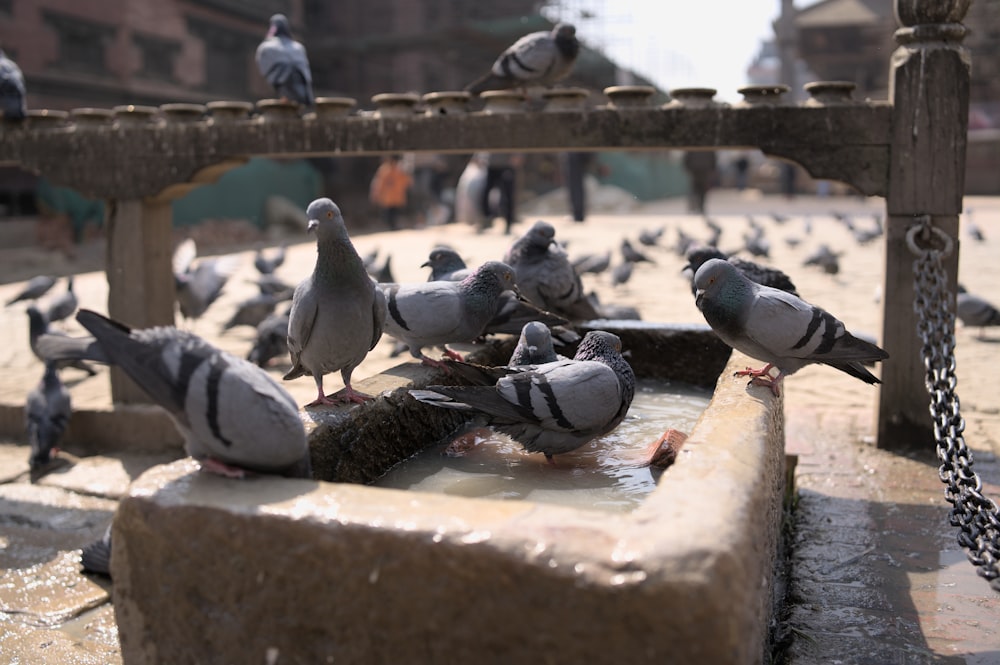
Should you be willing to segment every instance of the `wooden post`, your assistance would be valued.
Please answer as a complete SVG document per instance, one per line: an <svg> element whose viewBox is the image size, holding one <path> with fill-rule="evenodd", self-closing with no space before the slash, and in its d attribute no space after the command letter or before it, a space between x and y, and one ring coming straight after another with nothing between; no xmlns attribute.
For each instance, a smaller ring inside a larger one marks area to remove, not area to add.
<svg viewBox="0 0 1000 665"><path fill-rule="evenodd" d="M147 198L109 201L107 217L107 276L109 285L108 312L111 317L133 327L142 328L159 325L174 325L175 288L172 267L172 212L169 200ZM148 396L116 368L112 368L111 377L112 400L116 403L150 403Z"/></svg>
<svg viewBox="0 0 1000 665"><path fill-rule="evenodd" d="M892 57L890 72L890 98L893 105L888 182L883 342L891 358L882 365L882 382L879 399L877 442L883 448L925 447L934 443L916 315L913 308L913 256L904 237L917 216L931 215L932 223L955 241L953 254L945 261L951 290L956 291L958 260L958 216L962 209L970 84L970 57L961 44L966 29L960 24L971 0L894 0L897 18L902 26L895 35L898 46Z"/></svg>

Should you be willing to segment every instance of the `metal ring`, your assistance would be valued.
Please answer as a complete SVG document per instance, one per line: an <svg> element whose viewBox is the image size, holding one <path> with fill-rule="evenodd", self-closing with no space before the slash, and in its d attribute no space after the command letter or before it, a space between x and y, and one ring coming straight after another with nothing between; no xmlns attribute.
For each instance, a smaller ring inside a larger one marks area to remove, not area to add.
<svg viewBox="0 0 1000 665"><path fill-rule="evenodd" d="M951 237L939 228L930 224L930 215L922 215L922 222L913 224L908 230L906 234L906 242L909 249L916 256L922 256L932 251L938 252L942 258L949 257L953 250L954 243ZM939 250L927 249L920 248L916 243L916 234L921 231L928 231L936 235L938 239L943 245L943 249Z"/></svg>

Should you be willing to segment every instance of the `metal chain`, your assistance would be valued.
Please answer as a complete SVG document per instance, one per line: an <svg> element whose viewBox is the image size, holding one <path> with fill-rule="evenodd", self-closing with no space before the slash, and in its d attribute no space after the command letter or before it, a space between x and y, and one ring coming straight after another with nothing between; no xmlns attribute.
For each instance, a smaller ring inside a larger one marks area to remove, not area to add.
<svg viewBox="0 0 1000 665"><path fill-rule="evenodd" d="M942 261L952 253L953 241L948 235L932 225L930 215L923 215L908 230L906 238L909 249L918 257L913 261L914 281L914 309L918 317L917 333L922 342L922 356L926 371L925 383L930 397L930 413L933 419L938 458L941 462L939 477L946 484L945 498L953 506L949 516L950 525L960 528L956 540L966 551L978 574L988 580L993 590L1000 593L1000 522L997 504L982 494L982 481L973 469L973 457L963 438L965 422L960 413L959 399L955 391L957 380L955 374L955 322L947 276Z"/></svg>

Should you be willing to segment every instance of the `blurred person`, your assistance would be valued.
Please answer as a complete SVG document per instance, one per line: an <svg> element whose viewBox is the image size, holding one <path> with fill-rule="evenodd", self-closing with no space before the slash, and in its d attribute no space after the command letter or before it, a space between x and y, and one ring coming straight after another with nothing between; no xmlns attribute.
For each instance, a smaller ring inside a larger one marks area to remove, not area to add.
<svg viewBox="0 0 1000 665"><path fill-rule="evenodd" d="M523 163L523 156L511 153L480 153L486 165L486 180L484 189L481 195L480 206L486 219L484 228L491 226L494 218L499 215L505 218L505 234L510 234L516 215L516 188L517 170ZM491 204L491 194L495 189L500 194L496 211Z"/></svg>
<svg viewBox="0 0 1000 665"><path fill-rule="evenodd" d="M369 197L372 203L381 210L383 219L390 230L399 230L399 213L406 205L408 191L413 182L412 178L400 165L398 155L390 155L383 158L382 162L376 171L371 182Z"/></svg>
<svg viewBox="0 0 1000 665"><path fill-rule="evenodd" d="M688 208L689 212L704 213L707 194L713 183L716 176L717 157L714 151L702 151L685 151L683 159L683 165L689 177Z"/></svg>
<svg viewBox="0 0 1000 665"><path fill-rule="evenodd" d="M572 217L575 222L583 222L586 216L585 175L592 153L586 152L573 151L560 154L560 165L562 169L564 183L567 191Z"/></svg>

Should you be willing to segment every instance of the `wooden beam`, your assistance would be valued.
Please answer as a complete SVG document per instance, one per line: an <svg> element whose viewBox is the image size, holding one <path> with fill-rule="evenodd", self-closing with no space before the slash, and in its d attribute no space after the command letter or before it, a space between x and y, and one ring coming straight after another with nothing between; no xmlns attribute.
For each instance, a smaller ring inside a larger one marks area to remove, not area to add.
<svg viewBox="0 0 1000 665"><path fill-rule="evenodd" d="M109 286L108 312L111 317L133 327L142 328L160 325L174 325L175 288L172 267L172 209L169 201L148 199L112 200L107 207L107 275ZM117 403L150 403L148 396L116 368L112 368L111 377L112 400Z"/></svg>

